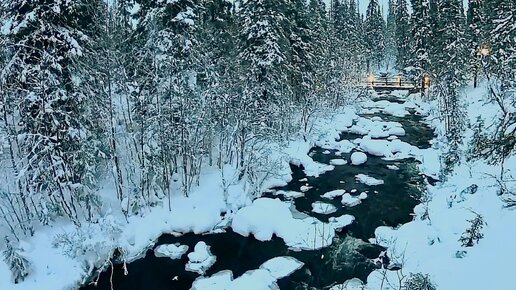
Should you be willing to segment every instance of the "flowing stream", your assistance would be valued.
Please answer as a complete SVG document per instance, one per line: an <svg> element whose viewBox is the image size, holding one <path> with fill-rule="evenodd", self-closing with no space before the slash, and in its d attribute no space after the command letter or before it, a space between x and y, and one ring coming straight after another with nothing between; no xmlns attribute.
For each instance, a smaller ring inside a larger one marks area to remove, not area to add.
<svg viewBox="0 0 516 290"><path fill-rule="evenodd" d="M307 177L301 168L292 165L293 179L289 184L275 190L290 190L299 191L301 186L308 183L312 188L305 192L304 196L293 199L295 208L299 211L327 223L328 218L349 214L355 217L355 221L337 234L331 246L317 250L295 251L289 249L281 239L275 236L269 241L258 241L252 236L244 237L228 229L225 233L198 235L190 233L177 237L167 234L162 235L155 245L178 243L189 246L190 251L198 241L204 241L216 257L216 263L206 272L205 277L223 270L231 270L236 279L246 271L256 269L264 262L274 257L283 256L291 256L304 263L303 267L290 275L277 281L281 290L328 289L333 285L342 283L351 278L358 278L365 281L367 277L377 266L374 261L384 249L367 241L374 236L375 229L380 226L397 226L411 221L411 215L421 189L427 181L418 171L416 159L408 159L393 161L386 161L379 157L368 155L367 163L359 166L340 166L317 177ZM144 257L127 265L129 274L125 276L121 265L115 265L113 275L114 289L133 290L189 290L199 274L184 270L188 259L186 254L176 261L166 257L155 257L153 250L149 249ZM368 118L378 116L384 121L392 121L401 123L407 134L399 139L420 148L428 148L434 132L423 123L421 117L412 112L404 117L395 117L380 113L361 115ZM337 189L344 189L348 192L356 188L356 194L367 191L368 197L355 207L343 206L339 197L332 200L321 198L322 194ZM336 154L336 150L327 150L316 147L311 149L309 154L317 162L329 164L331 159L340 158L348 160L351 154ZM80 290L111 290L110 270L101 274L97 287L91 285L83 286ZM332 204L338 209L330 214L319 214L312 212L312 203L319 201ZM365 174L385 181L382 185L370 186L355 182L356 174ZM403 104L403 100L391 95L384 95L380 99ZM352 140L362 136L343 132L340 138ZM287 199L282 196L265 193L264 197ZM387 165L396 165L398 170L387 169Z"/></svg>

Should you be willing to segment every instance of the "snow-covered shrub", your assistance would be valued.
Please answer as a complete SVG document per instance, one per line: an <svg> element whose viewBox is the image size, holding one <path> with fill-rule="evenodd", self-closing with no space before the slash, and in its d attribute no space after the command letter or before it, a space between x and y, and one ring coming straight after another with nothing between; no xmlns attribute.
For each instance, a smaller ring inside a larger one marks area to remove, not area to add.
<svg viewBox="0 0 516 290"><path fill-rule="evenodd" d="M9 239L6 236L5 241L6 245L6 249L3 254L4 254L4 259L6 263L9 267L11 271L11 274L13 282L16 283L22 282L30 273L30 264L27 259L20 254L18 250L14 248Z"/></svg>
<svg viewBox="0 0 516 290"><path fill-rule="evenodd" d="M414 273L416 274L411 273L407 279L405 281L403 285L403 290L435 290L437 289L435 285L431 282L429 277L428 274L424 275L420 273Z"/></svg>
<svg viewBox="0 0 516 290"><path fill-rule="evenodd" d="M487 224L484 221L482 216L476 213L476 217L472 220L468 220L471 224L470 228L467 229L462 235L459 240L462 244L462 246L466 247L470 247L474 246L474 244L480 242L478 241L484 237L483 233L481 233L483 226Z"/></svg>
<svg viewBox="0 0 516 290"><path fill-rule="evenodd" d="M94 224L90 223L76 229L76 230L59 234L54 237L53 246L63 251L64 254L72 258L76 258L80 257L86 260L85 268L89 272L95 267L109 259L114 251L119 245L119 238L121 234L120 226L113 216L108 216L99 220L99 222Z"/></svg>

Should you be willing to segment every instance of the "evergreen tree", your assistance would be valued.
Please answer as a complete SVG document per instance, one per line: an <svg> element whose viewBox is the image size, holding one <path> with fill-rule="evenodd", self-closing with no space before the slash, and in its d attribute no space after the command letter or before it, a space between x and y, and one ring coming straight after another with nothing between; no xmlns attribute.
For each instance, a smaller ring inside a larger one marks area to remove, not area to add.
<svg viewBox="0 0 516 290"><path fill-rule="evenodd" d="M462 2L458 0L452 1L437 1L437 7L438 15L437 24L434 31L435 36L433 45L435 49L433 53L432 68L436 76L436 90L449 144L449 153L444 155L443 160L445 171L451 169L460 160L459 156L458 147L462 139L462 132L464 128L464 114L459 91L464 84L465 78L464 67L466 63L465 57L466 53L464 26L465 21L463 11Z"/></svg>
<svg viewBox="0 0 516 290"><path fill-rule="evenodd" d="M368 57L367 56L368 62L368 71L372 70L371 69L371 65L375 65L379 68L380 64L384 57L385 43L383 29L385 26L383 18L380 11L380 7L377 0L370 0L366 13L366 17L364 25L364 35L365 41Z"/></svg>
<svg viewBox="0 0 516 290"><path fill-rule="evenodd" d="M401 70L402 69L409 65L410 54L411 44L412 46L411 37L411 31L410 27L408 10L406 0L396 0L395 7L395 38L397 51L396 64L397 68Z"/></svg>
<svg viewBox="0 0 516 290"><path fill-rule="evenodd" d="M396 40L395 35L395 6L393 0L389 0L388 5L388 11L386 24L385 43L385 52L386 58L387 68L388 70L392 59L394 61L397 54Z"/></svg>
<svg viewBox="0 0 516 290"><path fill-rule="evenodd" d="M89 184L96 182L99 157L104 155L102 147L103 142L95 133L102 129L101 124L93 122L89 118L93 108L91 104L95 99L95 92L87 77L82 79L83 73L91 69L81 61L91 53L92 42L96 39L98 28L93 20L97 11L104 9L103 1L75 1L71 2L49 1L44 5L32 2L13 0L8 2L7 25L3 27L5 36L12 45L9 54L12 60L2 76L6 93L15 103L11 106L20 110L5 112L12 118L18 120L16 127L18 156L16 156L19 179L25 183L21 188L20 194L26 196L21 200L31 199L33 213L41 219L49 215L66 215L78 223L80 210L79 202L89 208L93 199Z"/></svg>
<svg viewBox="0 0 516 290"><path fill-rule="evenodd" d="M420 73L420 78L422 73L429 73L430 65L430 58L431 46L433 38L433 33L430 21L430 0L412 0L412 7L413 11L411 21L412 31L411 29L412 39L412 49L410 53L410 65L414 66Z"/></svg>

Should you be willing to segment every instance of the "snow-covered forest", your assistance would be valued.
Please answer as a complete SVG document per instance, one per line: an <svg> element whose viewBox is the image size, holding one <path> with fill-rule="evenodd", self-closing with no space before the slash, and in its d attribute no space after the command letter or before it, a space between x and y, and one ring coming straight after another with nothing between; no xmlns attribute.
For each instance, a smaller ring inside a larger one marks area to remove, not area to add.
<svg viewBox="0 0 516 290"><path fill-rule="evenodd" d="M170 284L152 285L150 276L131 278L133 289L283 289L498 289L515 289L510 277L511 258L516 258L516 237L511 229L516 222L516 109L516 3L512 0L469 0L465 8L461 0L389 0L386 12L377 0L370 0L363 14L356 0L1 0L0 5L0 247L0 289L54 290L87 288L118 289L116 281L139 273L130 266L151 256L160 261L188 261L179 267L195 276L185 278L167 263ZM216 245L241 239L243 243L274 242L282 245L281 255L264 249L263 259L241 258L239 267L226 265ZM381 219L368 205L397 189L390 182L409 187ZM377 91L372 86L391 76L411 82L412 90ZM371 246L359 271L356 260L341 262L341 251ZM307 261L331 265L333 277L315 273ZM312 260L290 252L315 253ZM339 175L336 185L322 185ZM113 283L115 269L124 270ZM303 211L302 200L313 207ZM174 237L185 242L163 242Z"/></svg>

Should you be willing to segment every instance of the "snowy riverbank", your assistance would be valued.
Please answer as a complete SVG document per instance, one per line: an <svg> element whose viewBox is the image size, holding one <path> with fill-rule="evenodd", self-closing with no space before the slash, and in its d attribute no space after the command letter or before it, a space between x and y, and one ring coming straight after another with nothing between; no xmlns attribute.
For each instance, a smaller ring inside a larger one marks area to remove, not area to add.
<svg viewBox="0 0 516 290"><path fill-rule="evenodd" d="M93 268L101 265L117 247L121 249L125 258L128 262L140 257L164 233L204 233L216 231L228 225L234 213L239 209L252 203L252 197L249 191L249 185L245 180L237 181L238 172L232 168L226 167L223 172L215 168L206 169L200 180L200 185L194 189L188 198L184 197L178 192L172 199L172 211L168 211L168 203L164 200L139 216L132 216L126 221L118 202L108 198L115 189L106 186L103 190L105 214L94 223L83 222L80 227L65 221L37 230L35 235L20 242L21 254L27 258L31 265L30 274L21 284L12 284L10 276L10 271L4 261L0 259L0 289L19 290L49 290L74 289L84 282L86 278L92 274ZM343 129L349 127L357 117L355 107L350 106L340 109L337 113L316 119L306 142L301 134L287 145L274 143L268 144L267 157L270 163L277 163L274 173L263 184L263 189L286 184L291 178L290 163L304 166L307 175L316 176L328 170L332 170L334 166L316 163L306 154L317 142L338 147L336 140Z"/></svg>
<svg viewBox="0 0 516 290"><path fill-rule="evenodd" d="M409 279L410 273L421 273L428 276L439 290L469 289L474 290L490 289L505 290L513 289L512 272L513 267L512 262L516 260L516 236L511 229L516 222L516 211L506 208L497 193L499 187L494 176L500 176L500 165L489 166L484 160L466 162L464 155L462 162L446 180L428 188L430 199L426 205L421 204L416 207L414 221L403 225L396 229L381 227L376 230L376 242L389 248L388 253L394 262L400 262L404 268L400 271L377 270L368 277L367 289L399 289L400 276L403 282ZM499 113L496 104L486 102L486 88L466 89L466 110L470 124L474 124L479 116L489 125ZM486 225L479 231L485 236L472 247L462 247L459 239L471 225L469 221L475 218L477 214L481 215ZM441 150L444 146L443 140L444 128L433 113L425 119L435 128L438 135L434 148ZM512 156L506 162L506 179L513 180L516 172L516 157ZM437 107L435 103L419 103L430 112ZM464 144L469 143L474 133L468 128ZM479 186L475 192L466 190L473 185ZM508 184L514 190L514 182ZM460 149L467 150L466 144Z"/></svg>

